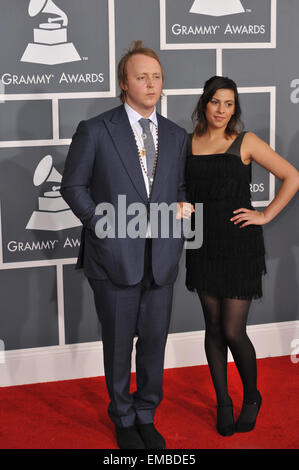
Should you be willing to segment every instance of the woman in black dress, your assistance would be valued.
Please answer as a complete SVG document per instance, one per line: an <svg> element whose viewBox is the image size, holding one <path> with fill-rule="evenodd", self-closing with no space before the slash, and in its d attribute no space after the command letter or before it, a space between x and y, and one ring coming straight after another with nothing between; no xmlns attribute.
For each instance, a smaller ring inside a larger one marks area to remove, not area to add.
<svg viewBox="0 0 299 470"><path fill-rule="evenodd" d="M205 340L205 350L217 399L217 428L219 433L225 436L238 432L245 432L253 429L261 405L262 399L257 387L257 374L255 349L246 333L246 325L251 299L262 298L262 275L266 273L265 254L262 225L271 221L287 204L299 189L298 172L293 166L280 156L266 143L250 132L241 132L237 130L240 124L241 111L236 84L229 78L216 76L209 79L206 83L193 115L195 126L193 134L189 136L189 146L186 168L186 186L189 203L203 202L203 243L200 249L186 249L186 284L188 289L198 293L204 315L206 327ZM263 212L255 210L250 203L251 161L257 162L284 182L274 199ZM232 401L228 393L227 382L227 355L229 347L243 383L243 405L238 421L234 423Z"/></svg>

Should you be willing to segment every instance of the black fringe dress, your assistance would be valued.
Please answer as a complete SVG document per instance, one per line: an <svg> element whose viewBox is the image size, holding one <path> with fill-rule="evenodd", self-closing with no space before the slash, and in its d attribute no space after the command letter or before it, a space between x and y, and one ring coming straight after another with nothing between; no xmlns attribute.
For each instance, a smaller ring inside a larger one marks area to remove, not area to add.
<svg viewBox="0 0 299 470"><path fill-rule="evenodd" d="M211 294L222 298L255 299L262 297L262 275L266 273L264 240L262 226L256 225L250 225L240 228L243 222L236 224L229 219L234 216L233 211L242 207L254 210L251 204L250 184L251 180L251 163L247 165L243 164L240 154L240 148L245 132L241 132L225 153L208 155L192 155L192 135L189 135L186 168L186 187L188 201L192 203L203 202L203 245L198 249L186 249L186 285L189 290ZM194 230L194 214L192 214L192 226Z"/></svg>

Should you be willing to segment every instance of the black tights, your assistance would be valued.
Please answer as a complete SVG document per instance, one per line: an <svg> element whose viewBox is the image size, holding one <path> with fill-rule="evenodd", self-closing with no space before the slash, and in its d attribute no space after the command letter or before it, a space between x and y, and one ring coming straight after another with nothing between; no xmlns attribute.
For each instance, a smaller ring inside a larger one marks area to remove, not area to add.
<svg viewBox="0 0 299 470"><path fill-rule="evenodd" d="M244 396L244 401L250 401L256 399L257 389L257 380L256 357L255 350L246 332L246 326L249 309L251 301L228 298L220 298L199 292L199 296L203 310L206 325L205 342L205 350L212 378L216 393L218 404L226 404L230 401L227 385L227 353L229 347L240 375L243 384Z"/></svg>

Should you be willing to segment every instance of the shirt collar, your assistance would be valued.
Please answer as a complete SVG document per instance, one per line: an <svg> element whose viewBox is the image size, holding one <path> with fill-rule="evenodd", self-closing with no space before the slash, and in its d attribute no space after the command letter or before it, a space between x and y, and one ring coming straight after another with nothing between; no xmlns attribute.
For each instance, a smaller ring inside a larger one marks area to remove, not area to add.
<svg viewBox="0 0 299 470"><path fill-rule="evenodd" d="M144 117L141 115L136 111L129 105L125 101L124 106L126 111L131 125L133 125L137 122L140 121L138 120ZM152 114L148 117L155 125L157 128L158 124L157 117L156 108L154 108L154 110Z"/></svg>

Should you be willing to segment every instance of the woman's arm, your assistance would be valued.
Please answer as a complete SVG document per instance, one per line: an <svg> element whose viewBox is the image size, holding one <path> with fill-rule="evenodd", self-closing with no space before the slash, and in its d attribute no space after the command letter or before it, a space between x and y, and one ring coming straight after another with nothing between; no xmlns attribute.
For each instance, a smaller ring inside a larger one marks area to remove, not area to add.
<svg viewBox="0 0 299 470"><path fill-rule="evenodd" d="M252 224L263 225L270 221L284 208L297 192L299 188L299 173L295 167L288 162L276 152L265 142L253 133L248 132L244 139L244 155L246 159L250 158L280 179L283 183L275 197L269 205L262 212L241 208L234 211L234 213L239 214L231 219L235 224L247 220L241 227Z"/></svg>

